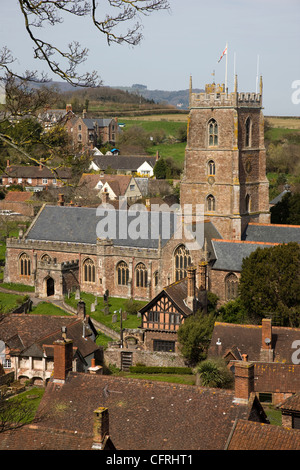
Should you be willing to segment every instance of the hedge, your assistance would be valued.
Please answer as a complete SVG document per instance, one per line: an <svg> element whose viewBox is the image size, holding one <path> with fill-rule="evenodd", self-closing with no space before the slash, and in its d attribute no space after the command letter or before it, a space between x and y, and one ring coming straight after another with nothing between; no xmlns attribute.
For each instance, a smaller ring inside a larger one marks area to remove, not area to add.
<svg viewBox="0 0 300 470"><path fill-rule="evenodd" d="M131 373L142 374L171 374L192 375L193 373L192 369L187 367L168 367L148 366L132 366L128 369Z"/></svg>

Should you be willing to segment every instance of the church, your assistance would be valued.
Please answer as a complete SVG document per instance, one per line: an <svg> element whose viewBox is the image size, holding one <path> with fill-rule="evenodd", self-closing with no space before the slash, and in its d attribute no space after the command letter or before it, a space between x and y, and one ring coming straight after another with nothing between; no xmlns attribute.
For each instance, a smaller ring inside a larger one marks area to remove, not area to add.
<svg viewBox="0 0 300 470"><path fill-rule="evenodd" d="M263 91L262 78L258 93L238 92L237 76L231 93L223 85L209 84L202 93L194 93L190 79L190 106L184 168L180 192L180 206L173 211L148 208L135 213L121 207L117 211L108 204L95 208L67 206L62 202L56 206L44 205L25 234L20 233L19 238L7 238L7 245L4 281L35 286L36 297L62 299L67 293L76 289L102 297L107 290L112 297L132 298L149 301L157 296L165 287L179 282L187 277L189 265L195 267L195 279L197 290L210 291L218 295L220 304L235 298L243 259L251 254L256 248L294 241L300 242L300 226L278 226L270 224L269 200L269 187L266 175L266 152L264 142Z"/></svg>

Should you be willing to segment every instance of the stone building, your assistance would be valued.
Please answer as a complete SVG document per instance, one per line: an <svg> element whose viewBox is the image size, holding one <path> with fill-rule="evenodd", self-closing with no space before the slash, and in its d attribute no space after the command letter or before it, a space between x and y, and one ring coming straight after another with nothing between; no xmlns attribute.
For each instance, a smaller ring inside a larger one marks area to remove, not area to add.
<svg viewBox="0 0 300 470"><path fill-rule="evenodd" d="M300 227L269 225L269 204L262 106L262 80L259 93L238 93L236 80L232 94L214 84L206 87L205 93L194 93L190 87L190 112L188 122L188 134L183 177L181 183L181 198L179 207L153 207L149 210L115 210L114 206L99 209L82 207L44 206L26 233L17 239L8 238L4 281L34 285L38 296L54 295L60 299L68 290L77 288L101 296L108 288L110 296L133 298L150 301L165 287L186 277L188 265L192 265L198 270L201 263L207 263L207 288L218 295L221 303L235 297L243 258L260 246L270 246L274 244L300 240Z"/></svg>

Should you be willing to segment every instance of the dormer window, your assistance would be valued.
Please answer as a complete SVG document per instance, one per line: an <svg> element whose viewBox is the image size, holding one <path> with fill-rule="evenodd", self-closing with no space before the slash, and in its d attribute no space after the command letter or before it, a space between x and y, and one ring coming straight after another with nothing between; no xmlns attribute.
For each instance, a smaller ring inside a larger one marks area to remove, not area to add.
<svg viewBox="0 0 300 470"><path fill-rule="evenodd" d="M218 125L215 119L211 119L208 124L208 142L209 146L217 146L218 144Z"/></svg>

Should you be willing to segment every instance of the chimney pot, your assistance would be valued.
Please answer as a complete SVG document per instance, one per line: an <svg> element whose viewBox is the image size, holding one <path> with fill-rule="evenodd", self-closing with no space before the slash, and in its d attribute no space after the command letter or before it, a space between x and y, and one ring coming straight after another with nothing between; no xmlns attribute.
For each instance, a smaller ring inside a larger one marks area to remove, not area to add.
<svg viewBox="0 0 300 470"><path fill-rule="evenodd" d="M72 340L68 339L62 339L54 342L54 370L53 377L55 381L64 382L67 376L68 372L72 370L73 352L73 344Z"/></svg>

